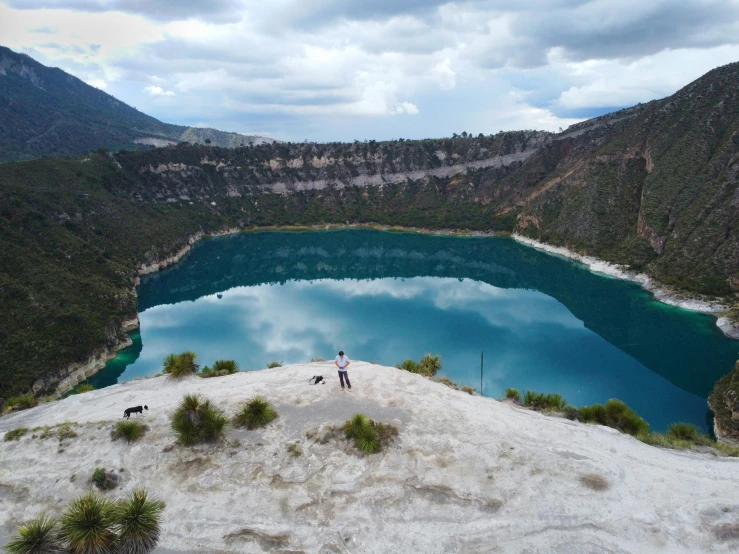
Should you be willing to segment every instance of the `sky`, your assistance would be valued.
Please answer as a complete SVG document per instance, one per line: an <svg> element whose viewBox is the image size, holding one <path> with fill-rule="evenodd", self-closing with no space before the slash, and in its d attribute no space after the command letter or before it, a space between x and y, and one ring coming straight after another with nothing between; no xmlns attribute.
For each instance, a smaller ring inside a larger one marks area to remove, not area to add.
<svg viewBox="0 0 739 554"><path fill-rule="evenodd" d="M525 129L559 130L580 120L670 95L712 68L739 60L739 0L474 0L455 2L435 0L0 0L0 44L67 72L162 121L272 137L287 141L333 141L413 139Z"/></svg>

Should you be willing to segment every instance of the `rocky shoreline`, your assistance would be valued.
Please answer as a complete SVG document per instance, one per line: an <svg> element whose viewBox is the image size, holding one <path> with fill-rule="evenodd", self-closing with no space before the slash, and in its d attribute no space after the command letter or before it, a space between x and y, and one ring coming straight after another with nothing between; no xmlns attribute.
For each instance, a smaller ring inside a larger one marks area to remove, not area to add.
<svg viewBox="0 0 739 554"><path fill-rule="evenodd" d="M639 273L617 264L613 264L600 259L576 253L563 247L552 246L518 234L512 234L511 237L521 243L548 253L572 259L584 264L593 272L621 279L638 283L653 295L656 300L665 304L693 311L715 315L717 317L716 326L729 338L739 340L739 323L719 314L728 310L727 306L723 303L707 299L701 295L688 293L674 289L656 281L644 273Z"/></svg>

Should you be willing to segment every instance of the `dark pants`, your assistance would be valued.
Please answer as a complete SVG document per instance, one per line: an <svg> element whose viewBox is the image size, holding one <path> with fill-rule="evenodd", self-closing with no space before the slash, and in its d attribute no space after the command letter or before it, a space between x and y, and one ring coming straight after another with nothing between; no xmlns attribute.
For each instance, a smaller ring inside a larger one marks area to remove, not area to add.
<svg viewBox="0 0 739 554"><path fill-rule="evenodd" d="M346 380L346 385L347 385L349 389L351 389L351 385L349 379L347 371L338 371L339 376L341 384L341 387L344 388L344 380Z"/></svg>

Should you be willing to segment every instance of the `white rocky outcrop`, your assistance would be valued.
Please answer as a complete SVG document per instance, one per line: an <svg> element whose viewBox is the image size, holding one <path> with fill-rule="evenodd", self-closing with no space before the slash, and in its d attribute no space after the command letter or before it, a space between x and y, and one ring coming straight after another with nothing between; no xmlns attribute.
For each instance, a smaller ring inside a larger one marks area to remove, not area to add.
<svg viewBox="0 0 739 554"><path fill-rule="evenodd" d="M333 363L304 364L209 379L194 377L178 381L163 377L130 382L87 393L0 418L0 432L23 426L31 428L73 421L78 436L65 440L32 438L40 431L30 431L18 441L0 443L0 523L6 531L43 511L56 515L69 499L90 489L88 480L97 466L120 472L122 487L106 494L114 498L136 486L144 486L164 500L162 547L169 552L549 552L687 553L736 551L739 541L739 459L654 448L611 429L543 415L508 404L462 392L397 369L357 362L349 366L354 392L341 392ZM272 401L281 416L259 432L230 429L225 444L188 448L177 446L168 418L185 393L202 393L232 416L247 398L260 393ZM326 437L327 427L340 424L357 411L397 426L401 432L395 444L378 454L362 455L341 437L318 442L305 436ZM110 431L128 406L147 404L151 410L138 417L151 428L139 443L111 442ZM308 379L319 372L329 379L327 385L309 386ZM287 450L288 443L298 442L304 454L296 459Z"/></svg>

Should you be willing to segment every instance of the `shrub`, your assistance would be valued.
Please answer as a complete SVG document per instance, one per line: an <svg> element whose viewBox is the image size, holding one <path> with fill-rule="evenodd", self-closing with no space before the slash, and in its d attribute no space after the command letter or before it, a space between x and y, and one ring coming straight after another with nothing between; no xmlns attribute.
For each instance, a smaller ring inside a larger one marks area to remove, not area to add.
<svg viewBox="0 0 739 554"><path fill-rule="evenodd" d="M615 399L611 399L605 404L604 409L606 417L607 425L634 436L649 432L649 426L647 422L640 417L622 401Z"/></svg>
<svg viewBox="0 0 739 554"><path fill-rule="evenodd" d="M114 523L114 528L117 532L118 538L117 552L121 554L140 554L151 552L156 546L159 541L160 533L160 517L164 506L161 501L149 498L147 492L143 489L135 489L129 498L120 500L113 506L112 515Z"/></svg>
<svg viewBox="0 0 739 554"><path fill-rule="evenodd" d="M28 429L24 427L20 427L6 432L4 438L5 441L9 441L18 440L27 433Z"/></svg>
<svg viewBox="0 0 739 554"><path fill-rule="evenodd" d="M355 439L355 444L360 451L368 453L377 453L380 449L380 440L376 431L371 426L361 429Z"/></svg>
<svg viewBox="0 0 739 554"><path fill-rule="evenodd" d="M179 444L187 446L202 442L212 442L222 438L227 420L221 411L211 404L210 400L205 399L198 395L186 395L171 418L171 426L177 435Z"/></svg>
<svg viewBox="0 0 739 554"><path fill-rule="evenodd" d="M688 441L694 443L700 442L702 435L699 429L694 425L686 423L673 423L668 429L666 434L668 438L679 440Z"/></svg>
<svg viewBox="0 0 739 554"><path fill-rule="evenodd" d="M10 540L5 547L6 552L10 554L62 554L66 551L59 544L56 531L56 521L42 514L37 518L19 528L17 537Z"/></svg>
<svg viewBox="0 0 739 554"><path fill-rule="evenodd" d="M197 357L197 354L191 351L186 351L178 355L172 354L168 355L163 364L163 372L175 378L178 378L197 373L199 366L195 361Z"/></svg>
<svg viewBox="0 0 739 554"><path fill-rule="evenodd" d="M276 361L271 361L267 366L267 368L272 368L281 367L282 365L281 363Z"/></svg>
<svg viewBox="0 0 739 554"><path fill-rule="evenodd" d="M602 405L598 404L596 404L589 406L584 406L579 409L579 420L585 423L595 423L603 425L606 425L606 421L605 412Z"/></svg>
<svg viewBox="0 0 739 554"><path fill-rule="evenodd" d="M378 452L398 435L398 430L394 425L388 424L377 423L368 418L364 414L358 413L345 423L344 428L344 434L347 439L353 439L357 448L363 452L370 453L374 453Z"/></svg>
<svg viewBox="0 0 739 554"><path fill-rule="evenodd" d="M73 389L72 394L80 394L91 391L96 390L94 386L90 384L84 383L78 385Z"/></svg>
<svg viewBox="0 0 739 554"><path fill-rule="evenodd" d="M242 409L237 415L235 419L235 425L244 426L251 430L265 425L274 420L278 415L271 403L261 396L256 396L247 402Z"/></svg>
<svg viewBox="0 0 739 554"><path fill-rule="evenodd" d="M17 397L9 398L5 403L5 410L10 411L14 410L17 411L24 410L32 408L38 405L38 399L34 395L30 394L26 394Z"/></svg>
<svg viewBox="0 0 739 554"><path fill-rule="evenodd" d="M91 482L100 490L112 490L119 484L119 477L113 473L106 472L106 468L99 467L95 469L91 478Z"/></svg>
<svg viewBox="0 0 739 554"><path fill-rule="evenodd" d="M578 419L579 413L578 409L572 406L567 405L564 409L563 412L565 417L569 420L574 420Z"/></svg>
<svg viewBox="0 0 739 554"><path fill-rule="evenodd" d="M432 355L427 352L418 363L411 359L407 359L400 364L396 365L397 368L429 377L433 377L441 368L441 357L438 355Z"/></svg>
<svg viewBox="0 0 739 554"><path fill-rule="evenodd" d="M406 359L401 363L396 366L396 368L405 370L414 373L419 373L418 367L418 363L411 359Z"/></svg>
<svg viewBox="0 0 739 554"><path fill-rule="evenodd" d="M74 499L62 516L59 535L60 540L66 549L74 553L82 553L87 554L98 553L105 554L114 552L117 537L112 528L113 524L113 506L111 502L92 493Z"/></svg>
<svg viewBox="0 0 739 554"><path fill-rule="evenodd" d="M418 365L420 373L426 376L433 377L441 368L441 355L431 355L430 353L426 353L420 361Z"/></svg>
<svg viewBox="0 0 739 554"><path fill-rule="evenodd" d="M143 436L148 428L147 426L135 421L118 421L114 427L111 433L112 440L124 439L128 442L135 442Z"/></svg>
<svg viewBox="0 0 739 554"><path fill-rule="evenodd" d="M216 377L228 375L238 372L239 368L238 364L233 360L219 360L214 363L212 368L205 366L201 372L201 377L207 378L212 377Z"/></svg>
<svg viewBox="0 0 739 554"><path fill-rule="evenodd" d="M475 389L471 387L467 386L464 386L460 388L463 392L467 392L468 394L473 395L475 391Z"/></svg>
<svg viewBox="0 0 739 554"><path fill-rule="evenodd" d="M548 410L563 411L567 405L566 402L560 394L549 394L537 393L533 391L526 391L523 398L523 405L535 409Z"/></svg>
<svg viewBox="0 0 739 554"><path fill-rule="evenodd" d="M520 393L517 389L513 388L507 388L505 392L505 397L514 401L519 402L521 401L521 397Z"/></svg>

